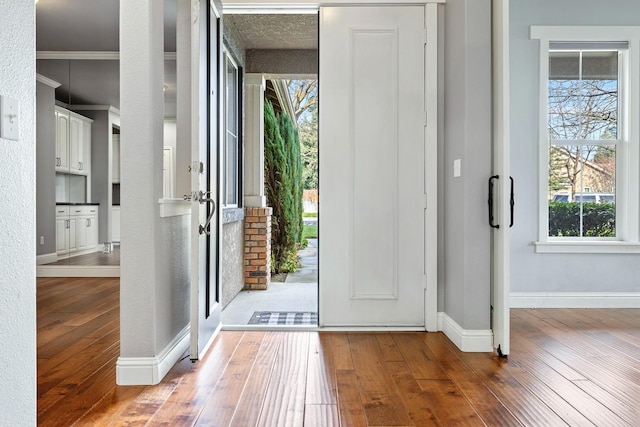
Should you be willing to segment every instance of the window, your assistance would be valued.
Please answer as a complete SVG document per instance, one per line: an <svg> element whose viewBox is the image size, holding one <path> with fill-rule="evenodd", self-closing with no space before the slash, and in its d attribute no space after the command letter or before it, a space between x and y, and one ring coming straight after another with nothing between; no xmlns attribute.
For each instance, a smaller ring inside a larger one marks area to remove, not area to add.
<svg viewBox="0 0 640 427"><path fill-rule="evenodd" d="M638 252L638 183L639 157L637 120L627 119L638 115L638 43L640 39L640 29L631 27L531 27L531 37L540 39L540 207L539 240L536 244L536 252Z"/></svg>
<svg viewBox="0 0 640 427"><path fill-rule="evenodd" d="M225 93L225 138L223 158L224 158L224 180L223 203L225 207L241 207L241 170L240 166L241 154L240 125L240 92L240 81L241 81L239 69L226 50L224 55L225 69L224 79Z"/></svg>

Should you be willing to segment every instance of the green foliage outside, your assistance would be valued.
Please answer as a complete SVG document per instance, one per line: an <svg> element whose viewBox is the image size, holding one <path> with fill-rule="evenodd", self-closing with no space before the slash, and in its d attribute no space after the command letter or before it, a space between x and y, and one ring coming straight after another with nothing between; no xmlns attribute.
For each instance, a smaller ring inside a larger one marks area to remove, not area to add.
<svg viewBox="0 0 640 427"><path fill-rule="evenodd" d="M304 225L303 228L303 236L302 234L303 240L305 240L311 238L318 238L318 226L316 225Z"/></svg>
<svg viewBox="0 0 640 427"><path fill-rule="evenodd" d="M583 227L583 237L615 237L615 204L611 203L582 203ZM569 237L580 236L580 202L549 202L549 236L554 237Z"/></svg>
<svg viewBox="0 0 640 427"><path fill-rule="evenodd" d="M300 145L297 132L290 118L284 114L277 117L270 102L266 102L264 114L265 172L265 188L268 204L273 209L272 224L271 249L272 253L271 268L273 273L278 273L294 271L299 265L297 258L297 250L302 238L302 167L300 157Z"/></svg>
<svg viewBox="0 0 640 427"><path fill-rule="evenodd" d="M318 132L317 128L318 124L318 118L317 109L314 109L311 114L306 117L300 119L299 124L299 129L301 148L301 153L303 168L303 185L305 189L318 189Z"/></svg>
<svg viewBox="0 0 640 427"><path fill-rule="evenodd" d="M302 217L303 215L303 218L309 217L310 218L316 218L318 217L318 213L316 212L303 212Z"/></svg>

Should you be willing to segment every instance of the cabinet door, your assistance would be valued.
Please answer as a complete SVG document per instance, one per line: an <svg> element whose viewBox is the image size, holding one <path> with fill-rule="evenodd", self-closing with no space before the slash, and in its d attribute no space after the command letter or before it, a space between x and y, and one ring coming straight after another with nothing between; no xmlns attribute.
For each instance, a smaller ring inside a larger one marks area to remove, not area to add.
<svg viewBox="0 0 640 427"><path fill-rule="evenodd" d="M69 227L67 231L68 231L68 243L69 252L74 252L78 250L78 242L77 229L78 231L77 222L77 217L73 217L68 220Z"/></svg>
<svg viewBox="0 0 640 427"><path fill-rule="evenodd" d="M68 241L69 235L67 229L67 224L68 219L64 218L56 218L56 250L57 254L64 254L68 253Z"/></svg>
<svg viewBox="0 0 640 427"><path fill-rule="evenodd" d="M69 136L70 172L75 173L82 174L84 167L84 160L83 153L84 149L83 144L83 122L79 119L75 117L70 117Z"/></svg>
<svg viewBox="0 0 640 427"><path fill-rule="evenodd" d="M86 219L86 245L87 249L94 249L98 242L98 220L97 216L88 216Z"/></svg>
<svg viewBox="0 0 640 427"><path fill-rule="evenodd" d="M69 172L69 123L70 115L63 113L65 112L55 111L56 123L56 170L65 172Z"/></svg>

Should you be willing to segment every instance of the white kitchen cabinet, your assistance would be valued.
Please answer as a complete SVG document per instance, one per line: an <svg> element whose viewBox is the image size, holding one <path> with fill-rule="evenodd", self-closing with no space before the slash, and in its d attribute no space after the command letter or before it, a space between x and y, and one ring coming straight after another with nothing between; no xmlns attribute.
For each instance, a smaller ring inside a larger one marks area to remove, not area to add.
<svg viewBox="0 0 640 427"><path fill-rule="evenodd" d="M69 120L70 116L60 109L56 108L55 113L56 135L56 171L65 172L69 172Z"/></svg>
<svg viewBox="0 0 640 427"><path fill-rule="evenodd" d="M112 137L112 183L120 183L120 134L113 134Z"/></svg>
<svg viewBox="0 0 640 427"><path fill-rule="evenodd" d="M92 205L74 205L68 206L58 205L56 208L56 251L58 255L63 257L78 255L95 251L98 241L98 206Z"/></svg>
<svg viewBox="0 0 640 427"><path fill-rule="evenodd" d="M119 243L121 238L120 235L120 220L121 216L120 211L120 206L112 206L112 241Z"/></svg>
<svg viewBox="0 0 640 427"><path fill-rule="evenodd" d="M56 122L56 171L88 176L90 169L91 137L91 126L92 120L83 116L60 107L55 106Z"/></svg>

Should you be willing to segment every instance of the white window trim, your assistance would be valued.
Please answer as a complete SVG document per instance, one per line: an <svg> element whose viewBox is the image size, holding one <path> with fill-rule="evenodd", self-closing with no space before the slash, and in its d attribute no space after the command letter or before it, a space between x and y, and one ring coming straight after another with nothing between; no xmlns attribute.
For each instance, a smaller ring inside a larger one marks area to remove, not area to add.
<svg viewBox="0 0 640 427"><path fill-rule="evenodd" d="M639 231L640 211L640 124L638 118L640 114L640 27L632 26L530 26L530 39L540 41L539 52L540 67L539 84L539 208L538 241L534 242L535 252L540 253L640 253ZM621 100L625 111L623 124L626 137L620 138L628 141L620 144L622 160L617 162L617 175L621 178L616 180L616 225L618 237L614 240L591 240L583 238L572 240L565 238L549 238L548 233L548 131L547 127L548 101L548 65L549 45L551 41L579 42L590 41L628 42L628 54L626 70L622 76L626 95Z"/></svg>
<svg viewBox="0 0 640 427"><path fill-rule="evenodd" d="M242 184L242 177L238 176L236 178L237 191L236 197L237 199L235 203L228 204L226 199L227 195L227 178L228 176L226 168L227 166L226 162L227 138L228 133L227 124L227 88L226 84L227 68L227 62L230 62L234 67L236 71L236 94L237 98L235 103L236 107L236 125L237 127L235 135L237 144L238 142L238 135L242 118L238 106L238 102L240 98L242 89L239 84L239 67L226 46L223 46L224 72L225 79L224 92L224 119L223 123L224 127L223 164L223 185L222 198L224 202L222 208L225 209L235 209L241 207L240 200L241 202L240 188ZM240 157L239 147L237 153Z"/></svg>

